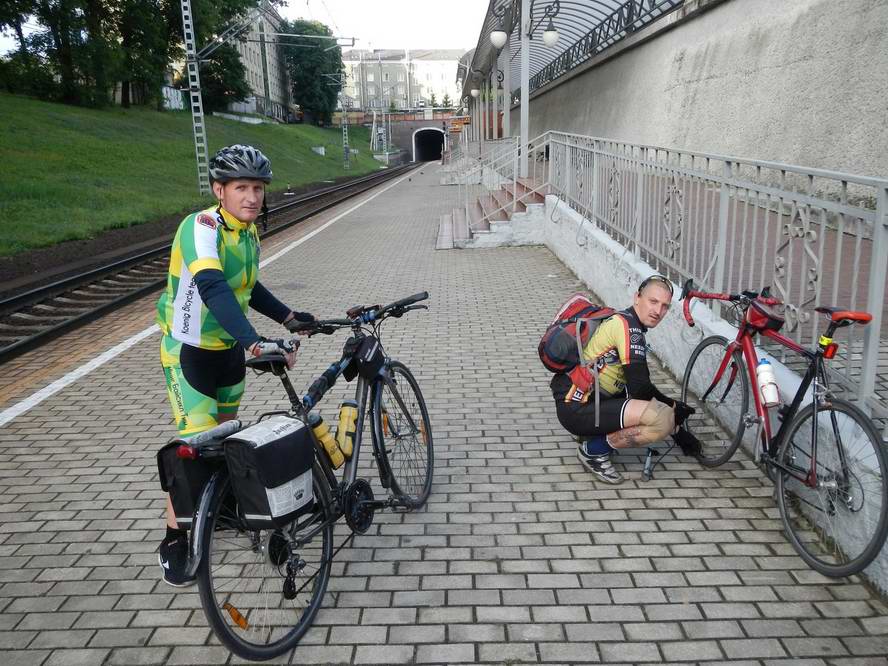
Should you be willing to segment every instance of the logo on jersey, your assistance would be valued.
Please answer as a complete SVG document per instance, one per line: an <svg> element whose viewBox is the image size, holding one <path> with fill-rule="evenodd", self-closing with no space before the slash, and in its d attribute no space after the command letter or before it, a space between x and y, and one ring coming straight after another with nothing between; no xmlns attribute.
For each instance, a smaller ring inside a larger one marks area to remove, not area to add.
<svg viewBox="0 0 888 666"><path fill-rule="evenodd" d="M217 222L210 216L204 213L200 213L196 218L196 222L213 230L215 230L217 226Z"/></svg>

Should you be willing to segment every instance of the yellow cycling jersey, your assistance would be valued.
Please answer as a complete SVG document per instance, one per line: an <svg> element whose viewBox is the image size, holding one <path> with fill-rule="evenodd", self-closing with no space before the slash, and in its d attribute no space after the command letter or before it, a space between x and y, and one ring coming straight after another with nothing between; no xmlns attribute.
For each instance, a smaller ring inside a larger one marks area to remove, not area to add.
<svg viewBox="0 0 888 666"><path fill-rule="evenodd" d="M626 394L626 380L623 368L630 363L645 362L647 349L645 334L647 330L639 321L632 307L618 313L601 323L584 348L584 357L596 365L598 372L598 386L604 397L613 397ZM585 391L572 384L567 375L556 375L551 384L555 398L566 401L587 402L595 388Z"/></svg>
<svg viewBox="0 0 888 666"><path fill-rule="evenodd" d="M253 288L257 281L259 258L259 237L254 223L243 223L224 209L212 207L188 216L180 225L172 246L167 287L158 302L156 320L163 333L176 341L203 349L218 350L231 348L237 342L219 323L200 297L194 277L201 270L214 269L222 272L244 314L247 312Z"/></svg>

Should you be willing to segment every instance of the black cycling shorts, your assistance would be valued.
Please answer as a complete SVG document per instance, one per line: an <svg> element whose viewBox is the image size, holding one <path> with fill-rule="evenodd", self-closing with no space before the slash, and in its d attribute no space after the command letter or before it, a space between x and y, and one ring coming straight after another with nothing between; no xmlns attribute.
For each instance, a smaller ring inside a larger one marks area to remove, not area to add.
<svg viewBox="0 0 888 666"><path fill-rule="evenodd" d="M625 410L629 400L622 396L607 398L601 396L599 406L599 426L595 427L595 403L593 394L586 403L560 400L556 400L556 409L558 420L565 429L572 434L581 437L587 437L612 433L624 428L623 419Z"/></svg>

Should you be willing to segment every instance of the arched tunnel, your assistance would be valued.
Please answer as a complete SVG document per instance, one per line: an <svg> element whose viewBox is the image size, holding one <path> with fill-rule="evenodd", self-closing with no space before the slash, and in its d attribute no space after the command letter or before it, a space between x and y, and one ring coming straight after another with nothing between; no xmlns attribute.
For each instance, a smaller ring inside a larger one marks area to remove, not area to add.
<svg viewBox="0 0 888 666"><path fill-rule="evenodd" d="M441 160L444 147L445 135L443 131L437 128L422 128L415 131L413 135L413 160L416 162L421 162L437 160Z"/></svg>

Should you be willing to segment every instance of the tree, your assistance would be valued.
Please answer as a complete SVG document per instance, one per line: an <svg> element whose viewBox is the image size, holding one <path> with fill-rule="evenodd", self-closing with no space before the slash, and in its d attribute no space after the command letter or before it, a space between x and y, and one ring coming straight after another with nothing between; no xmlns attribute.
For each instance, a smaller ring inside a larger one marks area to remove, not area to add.
<svg viewBox="0 0 888 666"><path fill-rule="evenodd" d="M29 0L4 0L0 5L0 32L4 32L6 28L10 28L14 31L19 44L19 50L21 55L25 58L29 55L25 38L22 27L26 20L28 14L30 13L32 4Z"/></svg>
<svg viewBox="0 0 888 666"><path fill-rule="evenodd" d="M446 109L451 109L453 105L449 95L450 94L446 93L445 94L442 100L442 107Z"/></svg>
<svg viewBox="0 0 888 666"><path fill-rule="evenodd" d="M81 89L77 82L78 73L75 61L82 50L85 30L81 8L76 0L41 0L33 6L34 14L42 25L46 26L45 39L35 40L35 44L40 44L57 69L59 78L61 101L68 103L80 103L82 99Z"/></svg>
<svg viewBox="0 0 888 666"><path fill-rule="evenodd" d="M437 107L438 106L438 102L436 96L434 92L432 92L429 99L429 105L433 108Z"/></svg>
<svg viewBox="0 0 888 666"><path fill-rule="evenodd" d="M332 114L335 109L343 71L340 46L331 46L331 41L299 37L282 37L280 43L291 82L294 102L317 119L326 123L330 121ZM295 20L282 24L282 32L304 35L332 36L331 30L325 25L317 21Z"/></svg>
<svg viewBox="0 0 888 666"><path fill-rule="evenodd" d="M120 61L118 74L121 84L121 105L126 109L132 104L134 88L141 93L141 101L148 103L155 101L160 102L160 91L169 62L172 57L181 55L178 47L173 42L173 37L178 38L178 34L173 28L172 19L177 19L181 27L181 16L172 15L169 9L170 4L159 0L122 0L117 15L117 30L120 36Z"/></svg>
<svg viewBox="0 0 888 666"><path fill-rule="evenodd" d="M230 102L243 100L250 96L251 91L246 81L245 70L238 52L233 46L227 44L220 47L212 54L212 58L202 64L200 74L203 106L206 111L224 110Z"/></svg>

